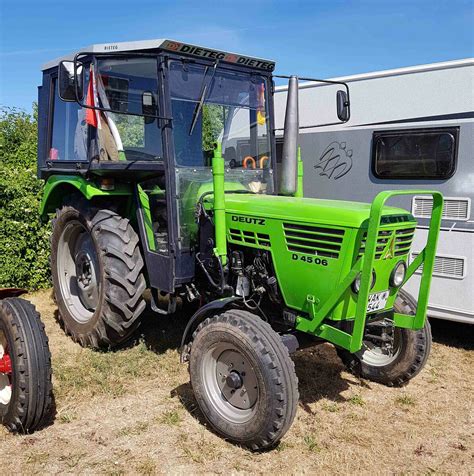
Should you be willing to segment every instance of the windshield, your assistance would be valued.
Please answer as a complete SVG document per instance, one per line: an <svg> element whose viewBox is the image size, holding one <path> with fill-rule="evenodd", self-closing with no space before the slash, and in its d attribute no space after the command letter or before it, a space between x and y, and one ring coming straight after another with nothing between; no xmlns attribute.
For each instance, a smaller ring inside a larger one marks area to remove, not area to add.
<svg viewBox="0 0 474 476"><path fill-rule="evenodd" d="M190 167L209 166L212 157L213 143L217 141L221 142L224 159L227 167L234 169L266 169L270 167L270 143L266 105L267 99L266 81L264 77L257 74L238 72L223 68L176 61L172 61L170 67L170 90L172 106L176 166Z"/></svg>
<svg viewBox="0 0 474 476"><path fill-rule="evenodd" d="M227 69L218 65L205 66L189 62L171 61L169 79L173 121L173 130L176 170L176 179L180 236L180 245L183 249L192 246L196 239L197 230L195 217L196 203L202 194L212 190L212 174L211 165L214 141L220 142L226 166L225 177L227 190L252 193L273 193L273 177L271 167L270 143L268 119L266 78L260 75Z"/></svg>

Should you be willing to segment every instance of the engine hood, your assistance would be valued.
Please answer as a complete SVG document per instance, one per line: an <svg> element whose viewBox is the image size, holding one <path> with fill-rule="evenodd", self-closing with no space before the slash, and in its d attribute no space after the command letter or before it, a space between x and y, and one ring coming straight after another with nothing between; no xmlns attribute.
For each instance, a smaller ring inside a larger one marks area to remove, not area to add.
<svg viewBox="0 0 474 476"><path fill-rule="evenodd" d="M271 218L313 223L359 228L367 227L371 204L358 202L307 198L300 198L270 195L236 194L226 194L226 212L253 217ZM384 207L382 216L406 216L406 221L415 221L413 217L404 209L393 207Z"/></svg>

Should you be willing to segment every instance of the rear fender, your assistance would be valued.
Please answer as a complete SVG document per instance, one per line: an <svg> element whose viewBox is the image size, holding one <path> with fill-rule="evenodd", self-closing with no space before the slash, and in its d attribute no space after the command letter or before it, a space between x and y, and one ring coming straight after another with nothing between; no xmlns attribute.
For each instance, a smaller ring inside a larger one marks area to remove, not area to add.
<svg viewBox="0 0 474 476"><path fill-rule="evenodd" d="M79 191L88 201L96 197L101 197L120 196L131 197L133 194L132 187L127 184L116 184L113 190L102 190L98 184L81 176L67 175L55 175L50 177L45 184L42 200L40 206L40 216L42 221L46 221L49 213L52 213L61 206L64 196Z"/></svg>

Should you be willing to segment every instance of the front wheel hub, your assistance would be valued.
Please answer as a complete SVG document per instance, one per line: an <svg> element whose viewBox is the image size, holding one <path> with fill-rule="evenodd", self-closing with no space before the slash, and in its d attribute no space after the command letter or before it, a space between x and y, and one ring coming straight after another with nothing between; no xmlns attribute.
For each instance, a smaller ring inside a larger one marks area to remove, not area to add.
<svg viewBox="0 0 474 476"><path fill-rule="evenodd" d="M227 377L226 380L226 385L230 388L235 390L241 388L243 384L243 381L241 375L236 371L231 371Z"/></svg>
<svg viewBox="0 0 474 476"><path fill-rule="evenodd" d="M91 282L92 278L92 268L91 261L89 257L86 252L80 251L76 257L76 274L79 287L83 290L87 289Z"/></svg>
<svg viewBox="0 0 474 476"><path fill-rule="evenodd" d="M364 337L362 350L356 353L362 362L375 367L383 367L392 363L398 358L401 350L401 342L400 329L394 326L393 320L385 319L371 323L367 327L367 331Z"/></svg>
<svg viewBox="0 0 474 476"><path fill-rule="evenodd" d="M247 357L234 348L229 348L220 352L216 359L216 375L218 386L226 402L237 409L244 410L249 410L255 405L258 394L258 388L256 374L250 362Z"/></svg>
<svg viewBox="0 0 474 476"><path fill-rule="evenodd" d="M57 252L57 268L60 293L73 319L81 324L87 323L93 316L100 303L100 284L99 262L94 241L90 232L83 223L74 220L67 223L60 237Z"/></svg>

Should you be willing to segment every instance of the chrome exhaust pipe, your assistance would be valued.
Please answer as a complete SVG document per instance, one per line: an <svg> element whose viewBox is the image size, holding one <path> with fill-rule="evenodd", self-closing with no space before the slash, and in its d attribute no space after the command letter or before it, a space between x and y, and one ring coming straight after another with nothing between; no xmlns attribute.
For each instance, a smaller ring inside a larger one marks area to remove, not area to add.
<svg viewBox="0 0 474 476"><path fill-rule="evenodd" d="M279 194L287 196L294 196L297 190L297 161L299 129L298 94L298 78L295 76L291 76L289 81L284 128L284 138L282 154L282 165L279 184Z"/></svg>

